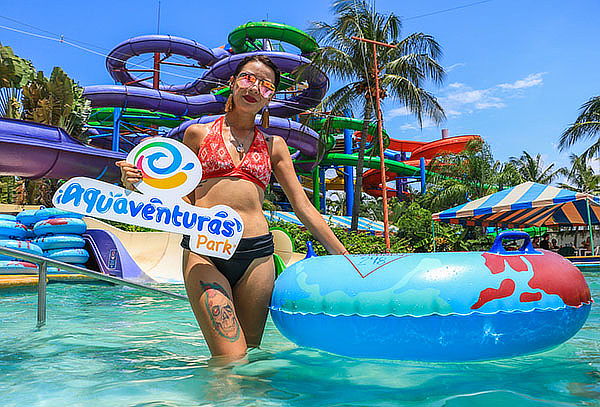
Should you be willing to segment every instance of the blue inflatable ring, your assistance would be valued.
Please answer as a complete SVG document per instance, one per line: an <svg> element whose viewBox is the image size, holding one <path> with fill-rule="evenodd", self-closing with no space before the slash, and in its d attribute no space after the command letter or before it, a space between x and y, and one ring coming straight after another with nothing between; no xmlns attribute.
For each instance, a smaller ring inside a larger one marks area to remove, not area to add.
<svg viewBox="0 0 600 407"><path fill-rule="evenodd" d="M57 249L55 250L50 250L45 252L45 256L55 260L73 264L82 264L88 262L89 256L87 250L83 249Z"/></svg>
<svg viewBox="0 0 600 407"><path fill-rule="evenodd" d="M33 240L33 243L37 244L42 250L63 249L72 248L83 248L85 245L85 239L79 235L50 235L39 237Z"/></svg>
<svg viewBox="0 0 600 407"><path fill-rule="evenodd" d="M40 220L56 218L66 218L83 219L84 215L73 212L60 209L56 208L45 208L37 211L36 216L40 217Z"/></svg>
<svg viewBox="0 0 600 407"><path fill-rule="evenodd" d="M4 247L42 256L43 252L41 248L35 244L31 243L27 241L9 240L0 240L0 247ZM9 256L0 255L0 260L20 260Z"/></svg>
<svg viewBox="0 0 600 407"><path fill-rule="evenodd" d="M27 236L28 231L26 226L18 222L7 220L0 220L0 239L23 239Z"/></svg>
<svg viewBox="0 0 600 407"><path fill-rule="evenodd" d="M13 274L37 274L38 269L37 265L32 263L22 261L4 260L0 260L0 275Z"/></svg>
<svg viewBox="0 0 600 407"><path fill-rule="evenodd" d="M40 209L33 209L31 210L25 210L16 215L16 219L17 221L22 223L27 226L32 226L37 222L44 219L43 217L39 216Z"/></svg>
<svg viewBox="0 0 600 407"><path fill-rule="evenodd" d="M353 357L408 360L441 361L460 361L505 358L549 349L569 339L583 326L590 311L592 300L585 278L573 264L558 254L531 248L528 235L512 234L526 241L521 250L505 252L500 241L508 235L501 234L490 252L478 252L329 256L308 258L286 269L276 280L271 305L271 315L276 326L287 338L299 345Z"/></svg>
<svg viewBox="0 0 600 407"><path fill-rule="evenodd" d="M37 222L33 229L37 237L38 236L42 236L50 234L56 235L73 234L81 234L85 232L87 228L85 223L82 219L74 218L52 218Z"/></svg>
<svg viewBox="0 0 600 407"><path fill-rule="evenodd" d="M17 222L18 220L16 216L8 214L0 214L0 220L4 220L13 222Z"/></svg>

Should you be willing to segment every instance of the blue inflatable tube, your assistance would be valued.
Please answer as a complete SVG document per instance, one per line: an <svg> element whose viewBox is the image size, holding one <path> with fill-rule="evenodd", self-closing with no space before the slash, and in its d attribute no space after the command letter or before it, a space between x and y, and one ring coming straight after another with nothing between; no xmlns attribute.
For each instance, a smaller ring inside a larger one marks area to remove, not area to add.
<svg viewBox="0 0 600 407"><path fill-rule="evenodd" d="M38 266L32 263L22 261L2 260L0 262L0 275L13 274L37 274Z"/></svg>
<svg viewBox="0 0 600 407"><path fill-rule="evenodd" d="M367 358L434 361L467 361L505 358L546 350L568 340L583 326L589 314L592 301L587 283L579 270L560 255L547 251L533 249L526 234L510 232L498 236L497 243L487 252L328 256L308 258L287 268L276 280L271 305L271 315L276 326L287 338L301 346L319 349L346 356ZM504 252L500 241L508 236L525 239L525 243L519 251Z"/></svg>
<svg viewBox="0 0 600 407"><path fill-rule="evenodd" d="M18 222L7 220L0 220L0 239L24 239L29 231L26 226Z"/></svg>
<svg viewBox="0 0 600 407"><path fill-rule="evenodd" d="M0 214L0 220L10 221L13 222L17 222L18 220L16 216L15 215L5 214Z"/></svg>
<svg viewBox="0 0 600 407"><path fill-rule="evenodd" d="M51 258L51 259L73 264L82 264L87 262L89 258L89 253L84 249L58 249L54 250L50 250L45 252L45 256Z"/></svg>
<svg viewBox="0 0 600 407"><path fill-rule="evenodd" d="M79 219L83 218L83 215L68 211L56 208L42 208L40 209L25 210L16 215L16 221L20 222L27 226L32 226L38 222L42 220L53 218L75 218Z"/></svg>
<svg viewBox="0 0 600 407"><path fill-rule="evenodd" d="M0 240L0 247L4 247L42 256L43 252L41 248L35 244L26 241L10 240ZM8 256L0 255L0 260L19 260L12 257Z"/></svg>
<svg viewBox="0 0 600 407"><path fill-rule="evenodd" d="M84 215L73 212L60 209L56 208L45 208L37 211L36 214L41 220L47 219L62 218L66 218L83 219Z"/></svg>
<svg viewBox="0 0 600 407"><path fill-rule="evenodd" d="M61 249L74 248L83 248L85 245L85 241L83 237L79 235L48 235L34 239L33 242L37 245L43 250Z"/></svg>
<svg viewBox="0 0 600 407"><path fill-rule="evenodd" d="M55 267L48 267L47 269L47 273L50 275L56 275L58 274L63 275L67 274L74 275L79 274L77 273L65 270Z"/></svg>
<svg viewBox="0 0 600 407"><path fill-rule="evenodd" d="M85 232L87 228L85 223L82 219L74 218L52 218L37 222L33 228L36 236L42 236L50 234L54 235L75 234L81 234Z"/></svg>
<svg viewBox="0 0 600 407"><path fill-rule="evenodd" d="M39 215L40 210L38 209L34 209L30 210L25 210L16 215L16 220L21 223L22 223L27 226L32 226L37 222L44 219L43 217Z"/></svg>

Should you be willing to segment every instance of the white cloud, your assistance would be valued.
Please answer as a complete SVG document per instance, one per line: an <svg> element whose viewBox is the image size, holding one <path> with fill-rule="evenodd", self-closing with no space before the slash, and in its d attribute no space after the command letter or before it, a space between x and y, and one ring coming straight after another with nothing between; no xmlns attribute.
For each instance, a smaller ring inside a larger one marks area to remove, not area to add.
<svg viewBox="0 0 600 407"><path fill-rule="evenodd" d="M460 67L466 66L466 64L464 63L456 63L449 66L443 68L446 72L447 73L452 71Z"/></svg>
<svg viewBox="0 0 600 407"><path fill-rule="evenodd" d="M404 116L408 116L412 114L405 106L400 107L392 109L386 112L385 115L387 118L391 119L395 117Z"/></svg>
<svg viewBox="0 0 600 407"><path fill-rule="evenodd" d="M478 89L474 89L466 84L458 82L451 83L441 90L438 95L438 101L443 108L447 117L454 117L466 114L470 114L482 110L503 108L507 106L507 100L516 97L522 96L524 91L529 88L543 85L543 76L545 72L530 74L523 78L510 83L503 83L492 86L488 88ZM399 107L386 112L386 118L391 119L401 116L413 116L405 107ZM414 121L400 126L400 130L411 130L420 129L418 123ZM423 128L434 127L433 122L423 123Z"/></svg>
<svg viewBox="0 0 600 407"><path fill-rule="evenodd" d="M403 131L410 130L418 130L419 128L416 123L406 123L408 124L401 125L399 129Z"/></svg>
<svg viewBox="0 0 600 407"><path fill-rule="evenodd" d="M432 121L428 119L424 118L422 124L422 126L419 126L418 122L416 121L412 123L407 123L401 126L400 125L400 130L404 131L407 130L419 130L429 128L437 127L437 124Z"/></svg>
<svg viewBox="0 0 600 407"><path fill-rule="evenodd" d="M500 88L505 89L523 89L541 85L543 82L543 76L547 72L543 72L539 73L529 74L526 78L518 80L512 83L507 83L496 85Z"/></svg>

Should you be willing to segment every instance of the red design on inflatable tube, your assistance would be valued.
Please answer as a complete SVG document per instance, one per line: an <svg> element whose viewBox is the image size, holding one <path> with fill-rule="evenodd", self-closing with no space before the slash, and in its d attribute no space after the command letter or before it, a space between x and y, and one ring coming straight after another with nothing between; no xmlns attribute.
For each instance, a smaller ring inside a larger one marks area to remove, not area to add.
<svg viewBox="0 0 600 407"><path fill-rule="evenodd" d="M489 302L496 299L508 297L514 293L515 289L515 282L511 279L506 279L501 282L499 289L492 288L488 288L482 291L477 302L471 306L471 309L477 309Z"/></svg>

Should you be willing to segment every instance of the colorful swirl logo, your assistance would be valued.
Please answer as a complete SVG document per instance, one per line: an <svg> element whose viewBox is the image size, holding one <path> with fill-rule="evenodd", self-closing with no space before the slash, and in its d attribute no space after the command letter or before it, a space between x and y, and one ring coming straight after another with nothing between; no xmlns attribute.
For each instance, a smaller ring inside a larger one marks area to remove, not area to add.
<svg viewBox="0 0 600 407"><path fill-rule="evenodd" d="M174 140L163 138L152 138L141 143L128 154L127 161L135 165L142 173L142 182L135 187L143 193L166 191L170 193L178 192L178 198L192 191L198 183L201 177L201 166L197 158L188 147Z"/></svg>

